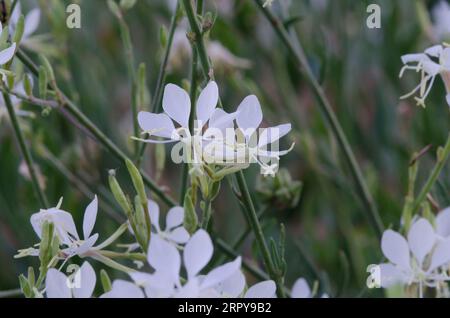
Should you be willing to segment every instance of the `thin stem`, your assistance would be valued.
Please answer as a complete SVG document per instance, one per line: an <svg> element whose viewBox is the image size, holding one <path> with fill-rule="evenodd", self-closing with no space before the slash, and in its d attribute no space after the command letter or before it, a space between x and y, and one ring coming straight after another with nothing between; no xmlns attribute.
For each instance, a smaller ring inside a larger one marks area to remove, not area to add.
<svg viewBox="0 0 450 318"><path fill-rule="evenodd" d="M445 145L441 152L438 150L438 155L437 162L429 177L414 202L412 210L413 216L418 210L425 199L427 195L431 190L432 187L438 178L448 159L450 154L450 134L449 134Z"/></svg>
<svg viewBox="0 0 450 318"><path fill-rule="evenodd" d="M41 207L47 208L49 207L47 199L44 192L41 188L39 182L34 162L29 149L26 143L19 124L18 119L15 113L14 107L8 94L3 92L2 94L4 99L7 110L12 124L13 130L18 141L20 149L24 158L30 175L33 187L37 197L39 200Z"/></svg>
<svg viewBox="0 0 450 318"><path fill-rule="evenodd" d="M191 135L193 135L194 127L194 122L196 115L196 104L195 102L197 93L198 77L197 70L198 60L198 56L197 51L193 45L192 48L192 56L191 77L190 90L191 110L189 118L189 128ZM180 202L183 202L187 188L188 182L189 164L185 163L183 166L181 185L180 198ZM198 7L196 11L199 11Z"/></svg>
<svg viewBox="0 0 450 318"><path fill-rule="evenodd" d="M196 14L193 9L192 4L190 0L183 0L183 3L190 26L195 37L195 45L197 49L198 55L202 68L204 75L207 79L213 79L213 74L210 63L204 43L202 31L197 21Z"/></svg>
<svg viewBox="0 0 450 318"><path fill-rule="evenodd" d="M166 76L167 67L169 59L174 36L175 31L177 27L179 19L178 16L179 7L180 5L178 0L176 8L172 16L169 28L169 32L168 39L163 58L159 71L156 85L153 97L151 108L153 113L159 112L162 99L163 88ZM147 143L142 143L140 148L138 157L137 166L140 166L147 146Z"/></svg>
<svg viewBox="0 0 450 318"><path fill-rule="evenodd" d="M125 223L124 223L107 239L102 243L99 245L93 248L93 249L97 250L101 250L112 244L114 242L128 229L128 222L127 222Z"/></svg>
<svg viewBox="0 0 450 318"><path fill-rule="evenodd" d="M310 67L302 47L299 42L295 45L280 20L272 14L268 8L264 7L262 0L255 0L258 6L269 21L280 39L285 45L313 90L319 103L319 105L331 130L339 145L349 168L355 184L356 190L361 200L365 207L364 211L367 211L369 222L380 239L383 231L383 225L377 209L363 177L363 175L345 134L322 88L316 79L312 70Z"/></svg>
<svg viewBox="0 0 450 318"><path fill-rule="evenodd" d="M129 28L122 14L118 17L120 28L120 32L125 52L125 55L127 63L127 67L131 83L131 100L133 123L133 131L135 136L139 136L139 127L137 117L138 113L137 100L136 91L137 93L137 82L135 66L135 61L132 43ZM139 144L134 141L136 159L139 154Z"/></svg>
<svg viewBox="0 0 450 318"><path fill-rule="evenodd" d="M108 151L118 159L123 162L127 159L129 159L127 155L121 150L87 117L83 114L75 104L57 87L52 86L51 88L58 92L61 97L61 103L58 109L65 110L69 113L76 119L78 123L97 139L97 141L103 145ZM140 172L147 187L158 197L169 206L173 206L177 204L175 202L170 196L163 192L159 186L155 184L153 180L141 169ZM20 49L19 49L16 55L35 76L38 76L38 69L27 55Z"/></svg>
<svg viewBox="0 0 450 318"><path fill-rule="evenodd" d="M10 290L0 291L0 298L7 298L11 297L20 296L22 295L22 290L19 288L17 289Z"/></svg>
<svg viewBox="0 0 450 318"><path fill-rule="evenodd" d="M270 277L274 280L277 285L277 291L280 297L284 298L285 296L283 282L283 278L278 274L272 259L272 257L264 236L264 234L255 209L242 171L241 171L236 174L237 181L241 192L241 198L243 203L246 208L247 215L249 222L249 224L255 234L255 238L262 255L265 266L269 273Z"/></svg>

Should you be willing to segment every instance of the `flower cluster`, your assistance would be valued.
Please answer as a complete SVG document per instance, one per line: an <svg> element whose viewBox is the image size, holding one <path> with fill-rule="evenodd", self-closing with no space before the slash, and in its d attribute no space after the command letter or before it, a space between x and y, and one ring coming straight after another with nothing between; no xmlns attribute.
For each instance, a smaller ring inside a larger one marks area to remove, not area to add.
<svg viewBox="0 0 450 318"><path fill-rule="evenodd" d="M450 208L448 208L439 213L435 220L435 228L426 218L419 218L411 225L406 238L396 231L390 230L386 230L383 235L381 243L381 247L384 255L389 262L380 264L380 282L382 287L388 288L396 284L410 285L414 284L418 286L419 296L423 296L424 287L437 288L441 282L447 281L450 279L447 273L450 260Z"/></svg>
<svg viewBox="0 0 450 318"><path fill-rule="evenodd" d="M189 119L192 111L190 98L186 91L174 84L166 84L162 104L164 113L156 114L148 112L140 112L138 116L139 125L148 138L139 140L150 143L163 143L180 142L183 152L181 159L177 158L179 151L172 151L172 158L176 163L184 160L192 164L195 171L202 171L208 163L226 167L226 172L233 172L246 167L251 163L258 162L265 174L274 174L278 166L277 162L280 157L288 153L291 149L279 151L277 146L279 139L288 134L291 129L291 124L284 124L273 127L260 129L258 137L258 129L262 123L263 117L260 104L256 96L252 95L246 97L238 107L236 112L228 113L217 107L219 96L217 84L212 81L201 92L196 104L193 134L189 128ZM221 170L221 175L226 174Z"/></svg>

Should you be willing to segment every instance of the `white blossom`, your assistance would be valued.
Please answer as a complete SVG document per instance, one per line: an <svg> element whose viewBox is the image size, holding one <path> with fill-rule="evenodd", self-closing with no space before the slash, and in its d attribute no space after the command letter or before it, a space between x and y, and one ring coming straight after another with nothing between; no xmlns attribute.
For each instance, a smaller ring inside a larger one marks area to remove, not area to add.
<svg viewBox="0 0 450 318"><path fill-rule="evenodd" d="M63 273L53 268L49 269L46 277L45 286L45 290L47 298L88 298L92 297L96 282L96 275L94 270L88 262L84 262L77 272L72 275L72 277L68 277Z"/></svg>
<svg viewBox="0 0 450 318"><path fill-rule="evenodd" d="M184 210L182 207L178 206L171 208L167 213L165 221L165 227L163 230L161 227L159 218L160 212L158 204L154 201L150 200L148 202L148 208L152 225L153 225L155 232L153 233L164 239L175 244L183 244L188 241L190 236L186 229L183 227L184 215Z"/></svg>
<svg viewBox="0 0 450 318"><path fill-rule="evenodd" d="M389 263L380 264L381 286L386 288L398 283L409 285L415 283L419 285L419 296L422 297L424 286L434 287L440 281L446 280L446 276L440 273L439 269L450 262L450 239L439 241L434 229L428 220L421 218L412 224L406 239L400 234L392 230L386 230L383 234L381 246L384 256L388 259Z"/></svg>
<svg viewBox="0 0 450 318"><path fill-rule="evenodd" d="M418 96L414 97L418 105L425 107L425 100L430 92L435 80L436 76L441 75L442 78L446 86L447 92L446 99L449 106L450 106L450 48L442 45L436 45L427 49L422 53L408 54L402 56L402 61L404 65L400 72L400 76L401 78L406 70L412 70L421 74L421 79L419 85L414 88L411 92L402 96L401 99L407 98L417 93L418 91Z"/></svg>

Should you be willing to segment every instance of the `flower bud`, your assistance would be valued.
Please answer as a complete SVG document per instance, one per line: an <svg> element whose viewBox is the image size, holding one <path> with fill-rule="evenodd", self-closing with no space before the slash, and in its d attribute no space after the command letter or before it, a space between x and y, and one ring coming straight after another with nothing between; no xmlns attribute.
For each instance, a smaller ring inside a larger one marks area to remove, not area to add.
<svg viewBox="0 0 450 318"><path fill-rule="evenodd" d="M127 216L127 217L131 215L132 209L131 205L128 200L118 182L115 176L115 171L110 169L109 174L109 183L111 191L118 204L119 204Z"/></svg>
<svg viewBox="0 0 450 318"><path fill-rule="evenodd" d="M133 184L142 204L146 204L147 200L148 200L146 195L144 183L141 175L139 171L135 165L133 164L131 160L127 159L125 162Z"/></svg>
<svg viewBox="0 0 450 318"><path fill-rule="evenodd" d="M198 217L196 213L194 205L191 198L189 194L186 194L184 201L184 212L185 210L184 219L184 226L189 233L192 234L195 232L198 226Z"/></svg>
<svg viewBox="0 0 450 318"><path fill-rule="evenodd" d="M39 84L38 82L39 90L39 94L40 98L45 99L46 99L47 95L48 87L48 78L47 73L44 67L40 65L39 70L38 78Z"/></svg>
<svg viewBox="0 0 450 318"><path fill-rule="evenodd" d="M41 64L44 68L50 82L54 82L56 81L53 69L49 61L45 56L41 55L39 56L41 63Z"/></svg>
<svg viewBox="0 0 450 318"><path fill-rule="evenodd" d="M32 96L33 85L32 84L30 77L26 74L25 73L23 80L24 89L27 96Z"/></svg>
<svg viewBox="0 0 450 318"><path fill-rule="evenodd" d="M18 43L21 41L24 31L24 20L25 20L23 15L22 14L19 18L15 27L15 31L12 40L13 43Z"/></svg>
<svg viewBox="0 0 450 318"><path fill-rule="evenodd" d="M111 281L107 273L103 268L100 272L101 283L104 291L105 293L111 291L112 287Z"/></svg>

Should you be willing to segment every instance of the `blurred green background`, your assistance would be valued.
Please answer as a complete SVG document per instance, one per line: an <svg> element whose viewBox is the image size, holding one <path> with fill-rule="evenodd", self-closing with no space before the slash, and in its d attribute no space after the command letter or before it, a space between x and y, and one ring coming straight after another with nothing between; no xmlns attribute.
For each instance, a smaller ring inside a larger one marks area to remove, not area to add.
<svg viewBox="0 0 450 318"><path fill-rule="evenodd" d="M216 77L225 109L233 111L246 95L255 94L260 99L265 116L265 125L292 122L294 129L289 141L296 141L295 149L280 161L291 178L302 182L303 190L298 201L271 190L263 195L255 190L269 185L274 180L261 178L256 165L245 172L257 205L265 210L263 222L267 237L279 238L281 221L287 228L286 258L288 266L286 282L289 287L297 277L305 277L311 284L316 280L321 282L321 289L333 296L381 296L381 290L365 290L367 265L381 262L379 242L368 223L337 145L304 78L298 73L284 47L252 0L206 0L206 11L217 17L209 41L217 41L235 57L245 59L244 67L216 64ZM416 107L413 99L400 101L399 97L417 85L419 74L409 74L400 80L401 54L417 52L438 43L419 22L416 0L378 0L366 1L344 0L280 0L274 2L272 11L288 20L295 17L297 21L292 24L313 68L334 108L361 166L386 227L398 227L406 191L408 167L412 154L431 143L432 149L421 158L418 183L422 184L433 166L435 149L444 142L450 127L449 109L445 101L445 87L437 80L425 109ZM76 101L84 113L123 149L133 150L129 78L117 21L103 0L78 1L82 11L82 29L65 28L65 6L74 1L46 1L21 1L24 12L39 5L42 11L41 22L37 32L45 41L33 48L49 56L63 90ZM20 118L48 196L54 206L64 196L62 208L72 213L77 224L81 223L85 207L96 193L102 197L96 228L102 238L112 233L117 225L117 216L122 217L108 190L108 169L116 169L121 183L129 182L122 164L57 112L43 113L36 107L22 104L22 108L34 112L34 118ZM18 249L31 246L38 240L29 223L30 215L40 209L29 180L21 167L22 159L7 114L0 117L0 272L0 290L18 288L17 276L35 263L32 258L12 259ZM171 1L138 0L136 6L124 15L130 29L137 63L146 62L149 94L154 91L163 51L159 37L161 24L168 27L173 8ZM225 181L214 205L214 229L225 241L234 242L247 225L228 185ZM181 167L172 164L167 151L163 173L155 160L155 146L147 147L145 167L174 198L179 196ZM183 62L171 65L166 81L180 84L189 79L190 67L189 56L174 56ZM450 171L447 167L432 192L441 208L450 205ZM372 2L381 6L382 26L379 30L366 28L367 7ZM256 252L251 235L239 251L246 258L252 259ZM431 10L438 1L423 1L427 10ZM182 37L187 25L182 21L178 29ZM123 242L130 242L131 238L125 236ZM35 50L29 52L35 58Z"/></svg>

